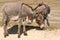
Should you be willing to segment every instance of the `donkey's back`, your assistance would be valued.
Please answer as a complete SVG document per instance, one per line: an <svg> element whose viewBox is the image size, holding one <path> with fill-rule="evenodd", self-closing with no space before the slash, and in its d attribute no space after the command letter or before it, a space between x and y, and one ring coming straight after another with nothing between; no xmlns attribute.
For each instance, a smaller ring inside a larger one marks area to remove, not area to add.
<svg viewBox="0 0 60 40"><path fill-rule="evenodd" d="M4 17L10 17L8 18L16 17L16 19L18 15L19 17L21 13L21 4L23 3L15 2L13 3L7 3L2 6L3 16Z"/></svg>

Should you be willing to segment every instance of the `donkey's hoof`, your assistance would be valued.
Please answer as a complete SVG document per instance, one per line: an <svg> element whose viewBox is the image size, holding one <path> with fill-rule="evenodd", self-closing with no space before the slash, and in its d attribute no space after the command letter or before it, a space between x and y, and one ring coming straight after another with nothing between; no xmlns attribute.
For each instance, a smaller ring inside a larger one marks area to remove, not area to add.
<svg viewBox="0 0 60 40"><path fill-rule="evenodd" d="M50 26L50 24L47 25Z"/></svg>
<svg viewBox="0 0 60 40"><path fill-rule="evenodd" d="M9 36L9 34L5 35L8 36Z"/></svg>
<svg viewBox="0 0 60 40"><path fill-rule="evenodd" d="M27 33L24 33L25 36L27 36Z"/></svg>
<svg viewBox="0 0 60 40"><path fill-rule="evenodd" d="M10 35L8 34L4 35L5 38Z"/></svg>
<svg viewBox="0 0 60 40"><path fill-rule="evenodd" d="M7 35L4 35L4 37L5 39Z"/></svg>
<svg viewBox="0 0 60 40"><path fill-rule="evenodd" d="M19 38L20 38L19 34L18 37Z"/></svg>

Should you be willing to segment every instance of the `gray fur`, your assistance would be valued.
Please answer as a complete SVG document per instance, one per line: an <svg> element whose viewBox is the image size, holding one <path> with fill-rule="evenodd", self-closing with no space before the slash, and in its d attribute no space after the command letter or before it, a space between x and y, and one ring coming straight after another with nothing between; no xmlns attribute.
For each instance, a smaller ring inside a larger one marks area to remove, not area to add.
<svg viewBox="0 0 60 40"><path fill-rule="evenodd" d="M12 18L16 17L18 20L19 21L18 26L18 37L20 37L20 30L23 20L25 20L26 17L29 16L33 15L33 11L32 8L25 4L23 3L15 2L13 3L7 3L2 6L3 16L4 28L4 36L6 37L8 35L7 28L8 23ZM26 33L25 30L25 24L23 24L23 32Z"/></svg>
<svg viewBox="0 0 60 40"><path fill-rule="evenodd" d="M46 19L48 27L50 25L48 21L48 13L49 15L50 13L50 7L46 4L42 3L38 5L34 10L37 14L35 15L39 14L37 15L41 14L44 18L45 21ZM37 20L38 20L38 19L37 18Z"/></svg>

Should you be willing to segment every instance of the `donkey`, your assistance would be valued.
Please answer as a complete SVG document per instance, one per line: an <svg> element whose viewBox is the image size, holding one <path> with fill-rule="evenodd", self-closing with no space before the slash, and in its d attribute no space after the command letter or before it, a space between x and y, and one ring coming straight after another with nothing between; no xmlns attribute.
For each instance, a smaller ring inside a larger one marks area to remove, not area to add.
<svg viewBox="0 0 60 40"><path fill-rule="evenodd" d="M23 24L23 29L24 35L26 33L25 28L25 23L22 23L26 18L28 15L28 17L33 17L33 11L32 8L24 3L17 2L13 2L11 3L7 3L2 6L3 17L4 29L4 37L8 36L7 26L10 20L18 20L19 21L18 26L18 38L20 38L20 29L22 24ZM14 18L16 19L13 19ZM31 15L32 15L32 16L31 16Z"/></svg>
<svg viewBox="0 0 60 40"><path fill-rule="evenodd" d="M43 15L40 14L35 11L35 9L34 9L30 6L26 4L24 4L28 6L32 9L33 13L33 16L31 13L28 17L28 20L31 20L32 23L34 18L38 24L41 28L39 29L44 29L44 19ZM26 20L26 19L25 18L25 20Z"/></svg>
<svg viewBox="0 0 60 40"><path fill-rule="evenodd" d="M33 10L37 13L36 16L40 15L38 14L42 15L44 18L44 22L46 19L47 22L48 27L50 25L48 19L48 14L50 14L50 8L47 4L43 3L41 3ZM37 20L39 20L38 18ZM39 24L39 23L38 22L38 24Z"/></svg>

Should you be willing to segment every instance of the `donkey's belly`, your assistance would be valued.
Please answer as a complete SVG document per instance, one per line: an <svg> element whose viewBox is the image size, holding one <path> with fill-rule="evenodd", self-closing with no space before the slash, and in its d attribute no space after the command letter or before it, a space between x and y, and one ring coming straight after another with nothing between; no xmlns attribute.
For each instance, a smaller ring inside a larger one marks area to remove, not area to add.
<svg viewBox="0 0 60 40"><path fill-rule="evenodd" d="M19 19L19 16L14 16L10 18L10 20L15 21Z"/></svg>

